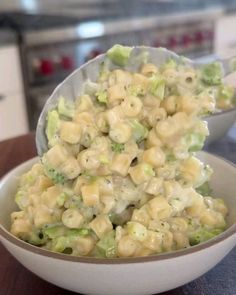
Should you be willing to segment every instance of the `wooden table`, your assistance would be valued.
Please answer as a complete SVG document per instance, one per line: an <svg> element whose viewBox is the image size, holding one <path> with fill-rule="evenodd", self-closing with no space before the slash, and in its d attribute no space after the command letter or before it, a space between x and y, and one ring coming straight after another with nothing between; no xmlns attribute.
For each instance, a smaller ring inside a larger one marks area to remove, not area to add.
<svg viewBox="0 0 236 295"><path fill-rule="evenodd" d="M36 276L26 269L19 263L6 251L4 247L0 244L0 295L64 295L75 294L75 293L61 289L46 282ZM196 280L184 286L174 290L163 293L163 294L168 295L236 295L236 247L224 260L208 273ZM34 134L28 134L30 135L23 136L2 142L0 142L0 178L8 171L22 162L36 155L36 151L34 139ZM189 269L195 266L193 265L189 265Z"/></svg>

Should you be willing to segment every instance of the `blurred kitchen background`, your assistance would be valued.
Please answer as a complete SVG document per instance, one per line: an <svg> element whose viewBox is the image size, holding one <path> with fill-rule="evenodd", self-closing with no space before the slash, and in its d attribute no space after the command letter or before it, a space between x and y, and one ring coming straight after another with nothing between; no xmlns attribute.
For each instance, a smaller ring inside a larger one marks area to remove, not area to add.
<svg viewBox="0 0 236 295"><path fill-rule="evenodd" d="M236 1L228 0L90 0L0 0L0 140L23 134L35 129L38 117L45 102L55 87L59 83L71 72L87 60L105 51L115 43L130 45L141 44L159 47L166 47L180 54L193 58L203 57L209 61L214 55L223 56L236 54Z"/></svg>

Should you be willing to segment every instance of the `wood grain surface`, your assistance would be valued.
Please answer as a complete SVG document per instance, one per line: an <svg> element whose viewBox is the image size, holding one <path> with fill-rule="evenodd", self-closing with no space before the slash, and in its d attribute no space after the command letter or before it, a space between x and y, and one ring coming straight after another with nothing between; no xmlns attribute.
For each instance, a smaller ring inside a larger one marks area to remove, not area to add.
<svg viewBox="0 0 236 295"><path fill-rule="evenodd" d="M33 274L16 261L16 259L9 254L0 243L0 295L71 295L75 293L61 289L39 278ZM236 247L225 259L214 268L206 274L198 279L182 287L161 294L164 295L236 295ZM34 137L33 133L27 135L1 142L0 143L0 177L19 164L35 156L36 152ZM190 269L195 265L189 265Z"/></svg>

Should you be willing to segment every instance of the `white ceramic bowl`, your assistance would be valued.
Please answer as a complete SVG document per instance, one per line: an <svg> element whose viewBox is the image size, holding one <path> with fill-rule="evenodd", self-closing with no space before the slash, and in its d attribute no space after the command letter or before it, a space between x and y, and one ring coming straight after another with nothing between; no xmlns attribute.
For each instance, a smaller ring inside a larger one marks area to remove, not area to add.
<svg viewBox="0 0 236 295"><path fill-rule="evenodd" d="M27 268L45 280L59 286L76 292L90 294L103 295L110 294L115 295L130 294L128 295L150 294L157 293L172 289L192 281L206 272L218 263L222 258L226 256L236 243L236 167L218 157L202 152L200 154L201 159L210 164L215 171L211 181L215 196L224 198L230 210L228 218L229 228L217 237L209 241L185 250L154 256L124 259L101 259L72 257L64 254L53 253L28 244L16 238L8 232L10 225L10 213L17 209L14 200L14 195L18 181L18 177L24 172L27 171L36 160L34 159L24 163L13 170L3 178L0 184L0 237L1 241L11 254Z"/></svg>
<svg viewBox="0 0 236 295"><path fill-rule="evenodd" d="M208 123L208 126L210 134L207 138L206 141L205 145L207 145L223 137L233 125L236 121L236 106L232 109L213 114L212 115L205 118L205 119Z"/></svg>

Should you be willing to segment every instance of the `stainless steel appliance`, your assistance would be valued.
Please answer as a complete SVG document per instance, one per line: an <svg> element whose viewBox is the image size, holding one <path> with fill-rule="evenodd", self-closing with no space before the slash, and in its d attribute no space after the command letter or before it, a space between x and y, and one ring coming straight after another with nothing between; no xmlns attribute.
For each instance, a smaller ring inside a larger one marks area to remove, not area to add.
<svg viewBox="0 0 236 295"><path fill-rule="evenodd" d="M131 18L116 18L112 20L103 20L97 19L72 24L66 27L51 26L40 30L28 27L24 30L19 30L22 66L24 77L25 92L27 102L30 125L31 129L35 128L37 120L44 103L55 87L59 83L70 73L88 59L97 55L105 51L115 43L119 43L129 45L141 44L158 47L161 46L166 47L186 56L196 57L213 53L214 35L214 25L219 16L223 13L222 9L215 8L206 10L173 14ZM41 18L41 22L45 21Z"/></svg>

